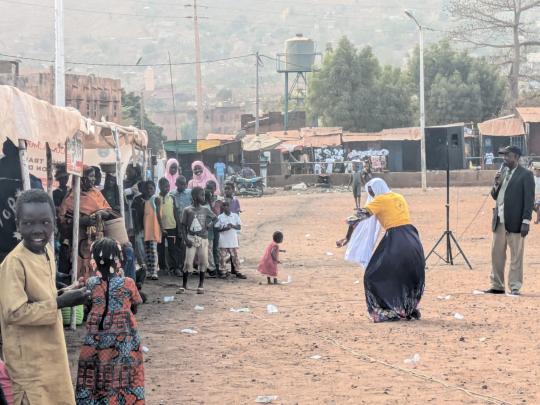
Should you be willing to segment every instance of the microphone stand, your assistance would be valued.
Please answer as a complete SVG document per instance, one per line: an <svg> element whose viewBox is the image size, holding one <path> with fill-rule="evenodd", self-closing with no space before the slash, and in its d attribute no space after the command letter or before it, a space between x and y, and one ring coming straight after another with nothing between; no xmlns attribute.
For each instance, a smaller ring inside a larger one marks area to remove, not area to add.
<svg viewBox="0 0 540 405"><path fill-rule="evenodd" d="M450 228L450 161L449 138L447 133L446 144L446 156L447 160L446 175L446 229L435 245L426 257L426 262L432 254L434 254L447 264L454 266L454 259L461 255L464 259L470 270L472 270L472 267L469 261ZM444 257L435 251L443 241L444 239L446 243L446 253ZM455 255L452 249L452 242L454 243L459 253Z"/></svg>

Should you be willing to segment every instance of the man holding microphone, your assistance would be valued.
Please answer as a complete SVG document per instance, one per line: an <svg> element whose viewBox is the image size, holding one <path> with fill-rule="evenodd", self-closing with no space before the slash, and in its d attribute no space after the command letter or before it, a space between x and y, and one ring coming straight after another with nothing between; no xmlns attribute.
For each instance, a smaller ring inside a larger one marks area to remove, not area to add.
<svg viewBox="0 0 540 405"><path fill-rule="evenodd" d="M533 173L519 165L519 160L522 154L521 149L516 146L509 146L498 152L505 157L503 166L496 176L494 185L491 191L491 195L496 202L493 215L492 267L491 280L491 288L485 293L500 294L505 294L505 284L504 277L507 247L510 247L510 267L508 277L509 290L512 295L519 295L523 282L523 263L525 238L528 234L533 210L535 190L535 185Z"/></svg>

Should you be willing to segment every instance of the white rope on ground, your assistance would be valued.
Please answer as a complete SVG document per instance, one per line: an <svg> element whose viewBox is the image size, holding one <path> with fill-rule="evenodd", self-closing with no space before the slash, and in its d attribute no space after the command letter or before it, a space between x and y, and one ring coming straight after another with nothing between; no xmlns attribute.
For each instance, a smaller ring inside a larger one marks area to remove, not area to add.
<svg viewBox="0 0 540 405"><path fill-rule="evenodd" d="M372 363L376 363L403 373L409 374L420 379L440 384L446 388L457 390L462 392L474 398L485 400L489 403L499 405L512 405L510 402L491 396L479 393L454 385L450 384L438 379L415 371L391 364L383 360L380 360L365 354L359 352L339 342L335 339L316 333L305 332L312 337L317 337L332 344L337 347L349 353L363 361ZM279 329L285 330L290 333L296 333L272 321L258 315L252 312L249 313L254 317L268 323Z"/></svg>

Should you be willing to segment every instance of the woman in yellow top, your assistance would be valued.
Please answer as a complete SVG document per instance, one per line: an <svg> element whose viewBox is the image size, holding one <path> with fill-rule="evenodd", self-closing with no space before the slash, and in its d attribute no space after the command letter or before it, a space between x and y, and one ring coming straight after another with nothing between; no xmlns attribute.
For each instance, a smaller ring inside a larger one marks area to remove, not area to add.
<svg viewBox="0 0 540 405"><path fill-rule="evenodd" d="M403 196L390 190L384 180L377 178L366 183L366 189L370 197L366 206L357 211L357 215L348 219L349 229L346 237L336 243L341 247L351 242L347 252L346 259L367 265L364 277L364 288L369 315L376 322L393 321L403 319L420 319L420 312L418 306L424 290L425 278L425 257L417 229L411 224L408 205ZM387 232L372 255L373 248L379 227L377 221Z"/></svg>

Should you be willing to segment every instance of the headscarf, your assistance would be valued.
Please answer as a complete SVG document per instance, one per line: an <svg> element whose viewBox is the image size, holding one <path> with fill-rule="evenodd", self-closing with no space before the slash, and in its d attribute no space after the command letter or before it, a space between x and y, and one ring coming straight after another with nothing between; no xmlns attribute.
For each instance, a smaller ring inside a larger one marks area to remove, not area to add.
<svg viewBox="0 0 540 405"><path fill-rule="evenodd" d="M365 269L371 259L378 236L380 232L381 226L375 215L373 215L367 219L358 223L350 239L345 255L345 260L359 264ZM376 196L392 192L385 181L379 178L374 178L367 183L365 187L368 196L367 201L368 205L374 198L369 194L368 187L370 187Z"/></svg>
<svg viewBox="0 0 540 405"><path fill-rule="evenodd" d="M193 171L196 166L200 166L202 169L202 174L198 175L193 174L193 178L188 182L188 188L192 189L195 187L199 187L206 188L207 182L213 180L216 184L216 192L218 195L221 194L221 189L220 191L219 183L216 178L204 164L202 161L194 161L191 166Z"/></svg>
<svg viewBox="0 0 540 405"><path fill-rule="evenodd" d="M179 175L180 169L179 163L176 159L172 158L167 161L165 171L165 179L166 177L169 182L171 190L175 187L176 181ZM171 166L174 164L176 164L177 168L177 171L175 175L171 175L169 171Z"/></svg>

